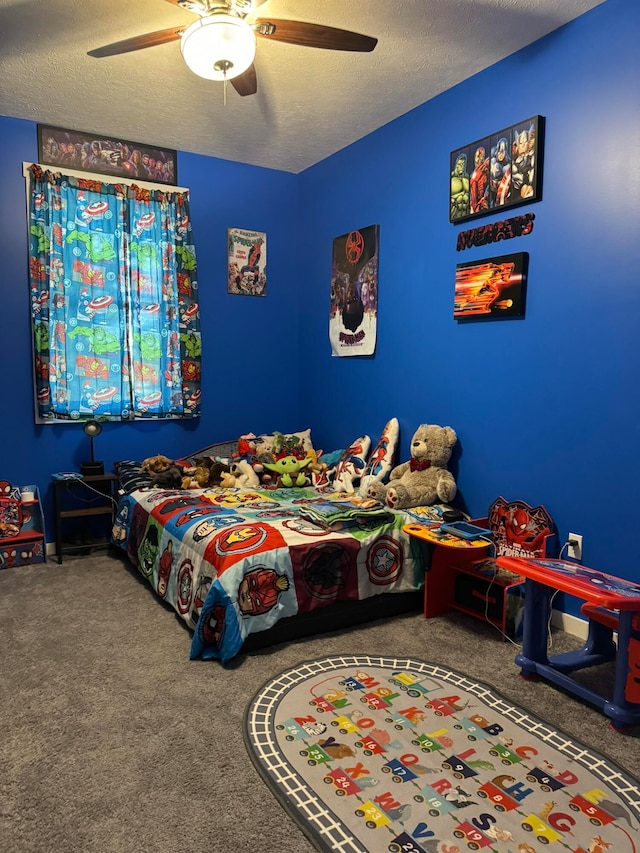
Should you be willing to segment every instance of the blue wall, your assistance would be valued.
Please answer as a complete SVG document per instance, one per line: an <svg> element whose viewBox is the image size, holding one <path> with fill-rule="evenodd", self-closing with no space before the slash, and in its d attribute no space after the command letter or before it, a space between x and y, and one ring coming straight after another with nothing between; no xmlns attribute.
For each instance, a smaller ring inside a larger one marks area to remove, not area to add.
<svg viewBox="0 0 640 853"><path fill-rule="evenodd" d="M198 250L204 339L205 412L199 424L108 424L96 444L105 461L162 452L173 455L252 429L313 427L315 445L334 450L366 431L375 439L389 416L399 416L402 433L401 459L407 458L411 433L420 422L450 424L460 435L453 467L460 488L460 505L480 516L497 495L544 504L557 522L561 543L569 531L584 534L584 563L627 577L640 579L630 535L612 532L613 515L624 532L635 530L635 478L640 470L638 371L640 160L639 125L640 9L635 0L608 0L593 11L297 176L180 153L179 183L192 187L193 221ZM87 448L79 427L36 427L33 422L22 160L36 160L36 126L30 122L0 118L0 156L3 310L0 314L4 365L7 441L0 474L17 482L35 482L46 489L51 471L77 468ZM536 113L546 117L543 201L509 213L535 212L533 234L487 247L455 252L458 232L505 217L491 216L455 227L448 222L449 151ZM327 335L332 238L375 222L381 229L378 347L371 358L332 358ZM525 319L458 325L452 318L455 264L521 250L531 255ZM268 296L263 300L226 295L225 232L227 225L268 231Z"/></svg>
<svg viewBox="0 0 640 853"><path fill-rule="evenodd" d="M179 152L178 175L181 186L191 187L192 220L197 252L203 347L203 414L196 422L157 422L106 424L95 442L96 457L104 460L108 471L116 459L140 459L160 453L176 458L217 441L232 439L247 430L298 429L300 400L294 392L275 398L282 373L298 366L298 283L291 260L293 239L299 221L298 180L295 175ZM26 205L22 161L37 161L36 123L0 117L0 210L2 307L0 317L3 368L4 434L9 436L0 455L0 477L17 484L37 483L45 501L49 540L53 538L50 477L52 472L76 470L89 454L89 442L77 424L38 426L34 422L27 256ZM226 230L228 226L267 231L267 296L262 299L227 294L226 257Z"/></svg>
<svg viewBox="0 0 640 853"><path fill-rule="evenodd" d="M640 416L638 391L640 294L640 99L637 82L640 78L640 7L635 0L609 0L591 12L311 168L301 176L302 206L306 213L306 244L318 247L314 262L308 264L303 326L307 331L306 372L314 381L303 390L303 409L320 445L336 447L366 431L376 440L388 417L400 417L403 460L408 457L410 436L420 422L453 425L460 439L453 465L460 491L460 502L474 515L483 515L496 495L545 505L557 523L561 544L569 531L584 535L584 564L639 580L640 570L630 534L636 527L637 477L640 473ZM535 227L529 236L457 253L456 240L459 231L505 218L491 215L456 227L448 222L449 154L454 149L535 114L546 116L543 200L505 215L535 212ZM375 223L380 225L378 347L373 358L331 358L327 325L332 239L339 234ZM526 318L459 325L452 318L455 263L522 251L530 253ZM614 533L613 516L621 527Z"/></svg>

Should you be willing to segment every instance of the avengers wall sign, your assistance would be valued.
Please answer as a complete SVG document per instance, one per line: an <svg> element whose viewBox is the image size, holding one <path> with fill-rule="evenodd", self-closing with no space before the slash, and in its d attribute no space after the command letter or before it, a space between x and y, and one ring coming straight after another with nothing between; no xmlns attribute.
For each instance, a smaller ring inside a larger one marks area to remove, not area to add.
<svg viewBox="0 0 640 853"><path fill-rule="evenodd" d="M529 212L522 215L459 232L457 240L456 250L459 251L476 246L480 246L516 237L528 235L533 231L535 214Z"/></svg>
<svg viewBox="0 0 640 853"><path fill-rule="evenodd" d="M113 138L94 133L89 133L42 125L37 125L39 164L65 167L75 170L118 176L131 179L136 178L155 183L177 185L177 155L176 150L152 147L138 143Z"/></svg>
<svg viewBox="0 0 640 853"><path fill-rule="evenodd" d="M540 201L542 192L543 116L533 116L484 138L456 149L450 153L450 222L455 223L520 205Z"/></svg>
<svg viewBox="0 0 640 853"><path fill-rule="evenodd" d="M458 320L473 319L491 319L524 316L528 262L528 253L518 253L455 265L456 267L454 310L453 317Z"/></svg>

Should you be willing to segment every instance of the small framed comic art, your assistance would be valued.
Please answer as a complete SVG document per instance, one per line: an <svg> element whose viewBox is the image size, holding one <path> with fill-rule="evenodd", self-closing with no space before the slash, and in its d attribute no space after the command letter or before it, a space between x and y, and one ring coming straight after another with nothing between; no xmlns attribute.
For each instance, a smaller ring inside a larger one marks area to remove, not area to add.
<svg viewBox="0 0 640 853"><path fill-rule="evenodd" d="M456 149L450 153L450 222L455 223L520 205L540 201L542 193L543 116L534 116L484 138Z"/></svg>
<svg viewBox="0 0 640 853"><path fill-rule="evenodd" d="M173 185L177 185L177 154L175 150L159 148L93 133L89 133L42 125L37 125L39 164L71 168L77 170Z"/></svg>
<svg viewBox="0 0 640 853"><path fill-rule="evenodd" d="M454 308L453 316L456 320L510 318L524 316L528 265L528 253L518 253L464 263L456 265Z"/></svg>
<svg viewBox="0 0 640 853"><path fill-rule="evenodd" d="M267 277L267 233L235 228L227 228L227 292L231 294L253 296L266 296Z"/></svg>

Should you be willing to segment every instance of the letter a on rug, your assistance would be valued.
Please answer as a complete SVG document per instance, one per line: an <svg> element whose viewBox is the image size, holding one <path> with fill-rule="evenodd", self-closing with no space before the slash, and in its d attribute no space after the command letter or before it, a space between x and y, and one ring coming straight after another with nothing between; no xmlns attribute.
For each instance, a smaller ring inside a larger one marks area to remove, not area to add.
<svg viewBox="0 0 640 853"><path fill-rule="evenodd" d="M345 655L306 662L267 683L250 702L245 715L245 741L254 764L289 813L319 850L346 853L461 853L468 850L483 850L487 853L538 853L548 846L551 853L640 853L640 783L612 762L505 699L490 686L434 664L408 659Z"/></svg>

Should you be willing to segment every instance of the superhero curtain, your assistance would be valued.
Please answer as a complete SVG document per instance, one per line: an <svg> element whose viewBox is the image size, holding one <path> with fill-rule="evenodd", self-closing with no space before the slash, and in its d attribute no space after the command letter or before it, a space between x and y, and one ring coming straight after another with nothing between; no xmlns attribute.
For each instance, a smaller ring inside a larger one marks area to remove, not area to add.
<svg viewBox="0 0 640 853"><path fill-rule="evenodd" d="M197 267L190 220L188 195L54 174L34 164L30 168L29 228L30 232L30 282L38 420L80 419L183 418L200 415L201 336L197 296Z"/></svg>

